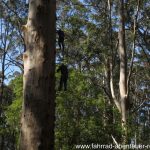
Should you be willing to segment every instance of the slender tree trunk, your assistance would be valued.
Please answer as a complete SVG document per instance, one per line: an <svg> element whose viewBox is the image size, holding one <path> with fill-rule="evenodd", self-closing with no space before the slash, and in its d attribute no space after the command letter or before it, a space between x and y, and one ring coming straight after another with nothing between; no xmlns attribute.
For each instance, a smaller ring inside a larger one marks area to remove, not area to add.
<svg viewBox="0 0 150 150"><path fill-rule="evenodd" d="M1 80L1 85L0 98L0 102L2 106L3 103L3 99L4 87L5 73L5 62L6 56L6 52L4 52L3 57L2 63L2 67Z"/></svg>
<svg viewBox="0 0 150 150"><path fill-rule="evenodd" d="M3 99L4 91L4 87L5 73L5 64L6 54L5 50L4 50L2 62L2 66L0 67L2 67L1 80L0 78L1 82L0 85L1 83L0 88L0 119L4 120L2 119L4 119L3 116L3 106L4 102ZM5 138L3 134L1 137L1 141L0 150L3 150L4 148L4 138Z"/></svg>
<svg viewBox="0 0 150 150"><path fill-rule="evenodd" d="M23 78L24 86L24 98L22 114L21 123L20 143L19 148L21 150L54 150L54 130L55 102L54 104L55 96L55 30L55 14L56 0L30 0L29 7L29 12L27 24L23 28L24 35L26 46L26 51L23 56L24 64L24 80Z"/></svg>
<svg viewBox="0 0 150 150"><path fill-rule="evenodd" d="M126 110L127 94L127 61L126 54L125 37L125 28L124 11L124 0L119 0L120 2L120 8L119 12L120 18L120 24L118 36L119 40L119 49L120 65L120 78L119 82L120 96L121 107L122 123L123 128L126 130L126 121L127 123L126 113L127 111Z"/></svg>

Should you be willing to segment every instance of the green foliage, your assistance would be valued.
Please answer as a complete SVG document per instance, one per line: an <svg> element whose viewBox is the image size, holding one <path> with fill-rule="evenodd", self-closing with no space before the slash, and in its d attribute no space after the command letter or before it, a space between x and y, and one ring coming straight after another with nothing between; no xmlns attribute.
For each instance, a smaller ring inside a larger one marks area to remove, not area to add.
<svg viewBox="0 0 150 150"><path fill-rule="evenodd" d="M13 96L11 105L10 105L6 108L5 115L7 127L6 129L8 133L9 132L11 131L11 133L14 137L16 141L15 143L17 144L19 139L19 130L21 110L23 95L23 83L22 76L18 76L18 77L11 81L10 85L10 89L11 87L13 91Z"/></svg>
<svg viewBox="0 0 150 150"><path fill-rule="evenodd" d="M73 150L75 145L78 144L82 144L101 143L105 144L112 143L111 135L112 131L112 127L119 134L119 132L121 136L121 128L118 123L119 121L116 116L116 126L105 125L106 120L105 116L106 112L105 103L104 97L102 95L102 91L99 89L96 94L92 95L91 91L93 91L93 87L89 81L88 82L89 76L80 72L76 70L70 70L70 76L68 84L68 89L65 93L64 91L57 92L56 105L56 127L55 131L56 139L56 149L68 150L72 149Z"/></svg>
<svg viewBox="0 0 150 150"><path fill-rule="evenodd" d="M6 120L8 124L12 129L16 129L16 132L20 131L19 130L20 115L21 112L22 100L23 99L16 99L16 101L15 99L9 107L8 105L6 112L5 111L6 116Z"/></svg>

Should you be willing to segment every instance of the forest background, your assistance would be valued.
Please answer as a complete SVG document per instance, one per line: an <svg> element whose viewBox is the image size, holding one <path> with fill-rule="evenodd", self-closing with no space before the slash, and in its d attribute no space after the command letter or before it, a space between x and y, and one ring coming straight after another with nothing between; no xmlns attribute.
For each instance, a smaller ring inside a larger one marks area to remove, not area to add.
<svg viewBox="0 0 150 150"><path fill-rule="evenodd" d="M56 23L56 28L64 30L65 36L65 62L68 66L69 70L68 90L59 92L57 91L59 83L60 74L56 73L56 103L55 142L55 149L69 150L73 150L77 144L89 144L93 143L108 144L114 143L114 139L119 143L123 143L125 138L127 143L142 144L146 145L150 143L150 64L150 4L149 0L126 0L124 3L124 19L125 43L127 71L126 76L128 80L128 100L125 105L126 109L125 111L126 119L125 125L122 123L123 115L120 104L120 65L121 63L119 47L120 43L118 36L122 22L120 21L118 0L111 1L101 0L83 0L85 1L74 0L70 1L64 0L57 2ZM0 149L5 150L9 149L14 150L18 149L20 125L20 118L23 95L23 83L22 79L23 71L23 63L22 56L25 49L25 43L22 31L22 25L26 24L28 12L28 3L24 0L9 1L3 0L0 4L0 76L1 80L0 91ZM56 70L62 61L62 54L58 47L56 38Z"/></svg>

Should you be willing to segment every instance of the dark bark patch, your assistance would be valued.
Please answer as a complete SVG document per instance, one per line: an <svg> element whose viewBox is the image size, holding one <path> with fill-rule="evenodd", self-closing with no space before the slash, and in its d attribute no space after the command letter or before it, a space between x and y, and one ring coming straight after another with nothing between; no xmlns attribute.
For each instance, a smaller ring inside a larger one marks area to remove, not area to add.
<svg viewBox="0 0 150 150"><path fill-rule="evenodd" d="M26 61L28 57L28 55L26 54L23 55L23 60Z"/></svg>
<svg viewBox="0 0 150 150"><path fill-rule="evenodd" d="M37 7L37 16L41 16L42 15L43 17L43 13L47 12L46 11L45 6L39 5Z"/></svg>

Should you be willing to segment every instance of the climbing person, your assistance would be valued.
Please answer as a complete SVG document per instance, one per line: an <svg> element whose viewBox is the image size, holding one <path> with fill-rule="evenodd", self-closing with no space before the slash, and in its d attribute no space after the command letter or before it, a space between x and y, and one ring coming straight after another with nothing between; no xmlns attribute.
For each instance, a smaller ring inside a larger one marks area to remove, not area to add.
<svg viewBox="0 0 150 150"><path fill-rule="evenodd" d="M60 67L59 65L59 69L58 67L57 72L61 72L60 82L59 85L59 89L57 90L61 91L64 86L64 91L67 91L67 87L68 73L68 68L67 67L63 62Z"/></svg>
<svg viewBox="0 0 150 150"><path fill-rule="evenodd" d="M63 31L60 29L56 31L58 32L57 33L59 37L58 38L58 44L61 51L62 49L62 54L64 54L64 36L65 36Z"/></svg>

